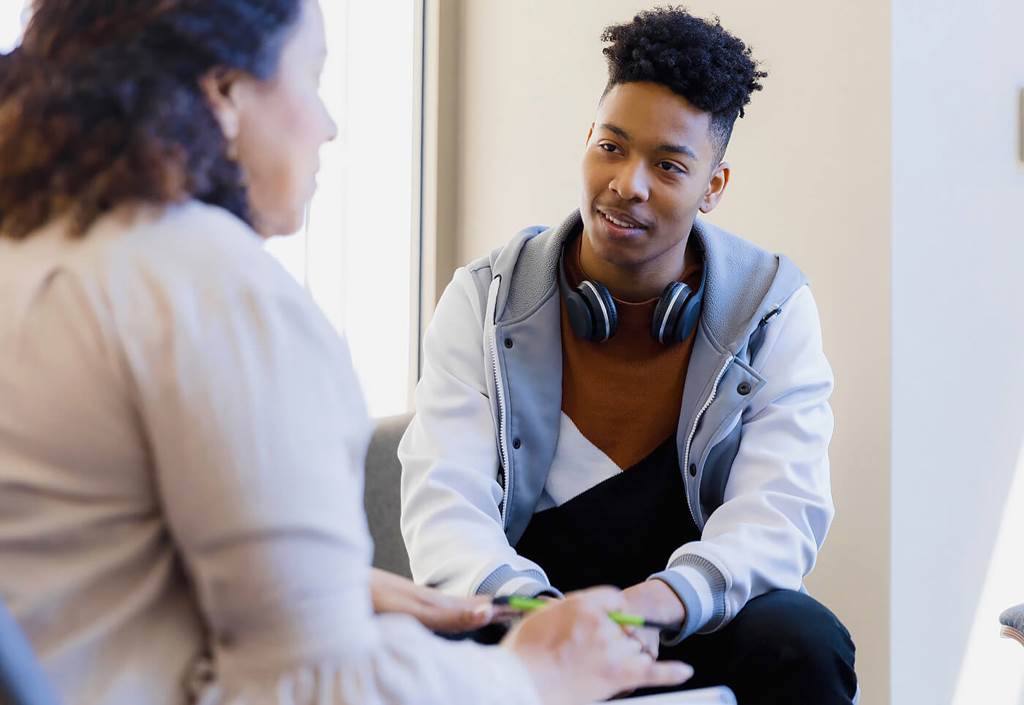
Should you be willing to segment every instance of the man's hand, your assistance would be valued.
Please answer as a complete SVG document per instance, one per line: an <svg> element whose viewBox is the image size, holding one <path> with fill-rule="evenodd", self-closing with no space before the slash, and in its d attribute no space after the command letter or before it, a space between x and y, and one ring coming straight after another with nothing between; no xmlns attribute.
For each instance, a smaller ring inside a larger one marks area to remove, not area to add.
<svg viewBox="0 0 1024 705"><path fill-rule="evenodd" d="M371 594L375 613L403 613L414 617L426 627L436 632L457 633L475 630L488 624L493 620L494 614L489 596L468 598L449 596L438 590L418 585L403 577L374 568L371 572Z"/></svg>
<svg viewBox="0 0 1024 705"><path fill-rule="evenodd" d="M630 587L622 592L627 604L629 613L641 616L649 620L669 624L682 624L685 618L685 608L673 590L663 581L655 579L643 582ZM657 658L660 642L660 634L656 629L636 628L632 634L643 643L644 651Z"/></svg>

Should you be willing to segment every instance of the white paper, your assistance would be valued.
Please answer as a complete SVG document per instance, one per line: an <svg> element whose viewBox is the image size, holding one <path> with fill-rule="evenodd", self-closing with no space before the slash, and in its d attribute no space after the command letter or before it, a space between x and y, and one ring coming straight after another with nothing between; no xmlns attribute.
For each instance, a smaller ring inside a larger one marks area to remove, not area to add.
<svg viewBox="0 0 1024 705"><path fill-rule="evenodd" d="M627 705L736 705L736 700L731 690L725 687L695 690L622 699L611 701L616 705L622 704Z"/></svg>

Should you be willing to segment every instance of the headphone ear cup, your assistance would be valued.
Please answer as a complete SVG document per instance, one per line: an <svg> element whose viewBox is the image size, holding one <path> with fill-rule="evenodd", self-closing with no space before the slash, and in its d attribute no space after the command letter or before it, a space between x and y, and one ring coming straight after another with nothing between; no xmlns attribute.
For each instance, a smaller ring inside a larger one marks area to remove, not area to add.
<svg viewBox="0 0 1024 705"><path fill-rule="evenodd" d="M589 336L580 336L593 342L604 342L613 336L617 329L617 310L612 296L607 288L599 282L584 280L576 290L580 298L584 301L589 313L589 318L591 325Z"/></svg>
<svg viewBox="0 0 1024 705"><path fill-rule="evenodd" d="M687 340L692 334L698 325L702 308L702 291L696 294L692 293L688 294L683 308L682 313L679 317L674 335L676 342L681 342Z"/></svg>
<svg viewBox="0 0 1024 705"><path fill-rule="evenodd" d="M692 297L688 286L678 281L673 281L666 286L655 308L651 322L651 336L660 343L666 345L683 340L678 337L678 325L683 316L684 307Z"/></svg>
<svg viewBox="0 0 1024 705"><path fill-rule="evenodd" d="M608 317L606 340L614 336L617 330L618 319L617 316L617 307L615 303L614 298L606 287L598 282L595 282L595 287L604 302Z"/></svg>
<svg viewBox="0 0 1024 705"><path fill-rule="evenodd" d="M594 333L594 318L585 298L578 292L574 290L565 292L566 308L571 328L577 337L584 340L592 340Z"/></svg>

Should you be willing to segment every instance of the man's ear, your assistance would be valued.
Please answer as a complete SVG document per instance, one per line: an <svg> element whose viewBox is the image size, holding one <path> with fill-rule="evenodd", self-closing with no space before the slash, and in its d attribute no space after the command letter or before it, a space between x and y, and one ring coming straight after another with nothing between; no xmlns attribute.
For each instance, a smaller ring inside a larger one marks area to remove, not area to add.
<svg viewBox="0 0 1024 705"><path fill-rule="evenodd" d="M712 211L719 203L725 191L730 179L731 170L729 164L723 161L719 163L712 173L707 190L703 198L699 209L702 213L706 214Z"/></svg>
<svg viewBox="0 0 1024 705"><path fill-rule="evenodd" d="M594 123L591 123L590 127L589 127L585 142L585 145L588 145L591 139L593 133L594 127Z"/></svg>
<svg viewBox="0 0 1024 705"><path fill-rule="evenodd" d="M201 77L199 83L228 143L232 142L238 137L240 129L240 107L238 103L238 73L216 69Z"/></svg>

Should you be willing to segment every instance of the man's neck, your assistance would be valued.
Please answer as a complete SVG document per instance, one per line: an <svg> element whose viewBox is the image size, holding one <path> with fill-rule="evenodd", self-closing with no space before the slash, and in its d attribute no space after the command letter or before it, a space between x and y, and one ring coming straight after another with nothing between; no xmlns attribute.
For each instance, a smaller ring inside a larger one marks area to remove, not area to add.
<svg viewBox="0 0 1024 705"><path fill-rule="evenodd" d="M670 282L680 281L687 266L687 245L689 237L685 238L672 248L653 259L633 267L626 267L609 262L597 256L590 244L588 234L584 231L581 236L580 253L580 265L586 276L602 283L616 299L627 302L641 302L659 297Z"/></svg>

